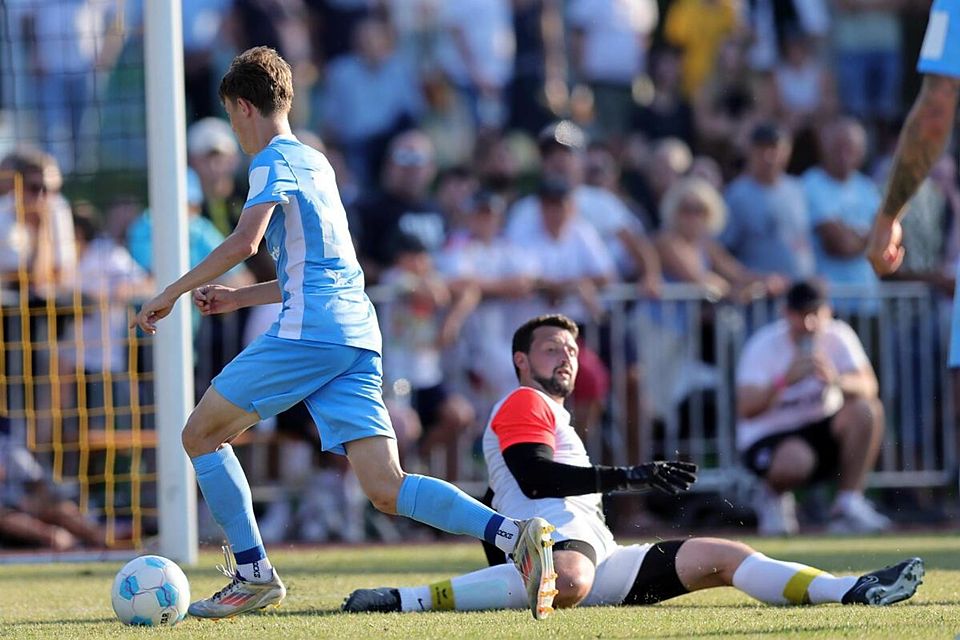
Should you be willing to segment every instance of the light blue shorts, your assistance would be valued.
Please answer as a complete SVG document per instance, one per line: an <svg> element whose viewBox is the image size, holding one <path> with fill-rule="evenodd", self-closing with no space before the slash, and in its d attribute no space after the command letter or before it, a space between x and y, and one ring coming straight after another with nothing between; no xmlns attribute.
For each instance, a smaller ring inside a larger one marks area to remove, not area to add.
<svg viewBox="0 0 960 640"><path fill-rule="evenodd" d="M262 334L252 342L213 379L212 386L228 401L249 412L255 412L262 418L272 417L303 400L317 424L323 449L345 455L344 443L372 436L396 437L382 397L382 367L380 355L370 350L341 345L285 339Z"/></svg>

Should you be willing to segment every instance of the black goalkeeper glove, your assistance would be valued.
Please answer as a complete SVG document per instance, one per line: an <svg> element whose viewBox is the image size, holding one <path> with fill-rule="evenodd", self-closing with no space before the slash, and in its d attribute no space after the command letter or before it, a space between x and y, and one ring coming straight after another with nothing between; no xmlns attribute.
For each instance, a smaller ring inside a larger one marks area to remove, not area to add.
<svg viewBox="0 0 960 640"><path fill-rule="evenodd" d="M656 461L624 468L626 476L624 490L642 490L654 488L668 494L675 495L688 490L697 478L696 473L698 468L695 463L682 461Z"/></svg>

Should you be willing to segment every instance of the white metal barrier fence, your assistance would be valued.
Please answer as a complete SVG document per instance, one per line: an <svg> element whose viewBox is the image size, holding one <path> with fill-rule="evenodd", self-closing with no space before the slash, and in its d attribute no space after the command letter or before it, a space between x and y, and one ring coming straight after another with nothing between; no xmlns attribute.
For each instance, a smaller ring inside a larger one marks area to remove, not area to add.
<svg viewBox="0 0 960 640"><path fill-rule="evenodd" d="M623 285L606 290L609 314L604 324L586 327L587 343L605 354L611 371L612 388L606 429L588 441L592 454L609 463L621 464L653 457L679 455L691 458L704 468L702 488L734 484L744 479L735 446L735 371L742 346L753 331L781 316L782 301L763 298L744 304L717 303L704 297L698 288L685 285L668 285L658 300L638 299L634 287ZM836 316L848 322L860 337L880 380L880 395L886 412L886 432L880 459L869 479L870 486L937 486L951 483L956 469L956 410L952 377L945 366L949 327L945 320L950 308L920 283L884 283L877 289L868 291L857 287L834 287L831 292Z"/></svg>

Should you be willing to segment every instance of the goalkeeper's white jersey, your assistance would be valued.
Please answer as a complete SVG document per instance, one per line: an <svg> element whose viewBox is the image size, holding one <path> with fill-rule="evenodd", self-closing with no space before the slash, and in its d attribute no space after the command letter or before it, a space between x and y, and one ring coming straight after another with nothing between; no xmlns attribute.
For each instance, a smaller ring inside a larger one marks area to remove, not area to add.
<svg viewBox="0 0 960 640"><path fill-rule="evenodd" d="M603 520L600 493L562 498L530 499L524 495L502 457L502 451L514 444L525 443L546 444L553 449L555 462L587 468L591 463L582 440L571 425L569 412L544 393L530 387L520 387L509 394L494 407L483 436L483 449L489 475L490 486L494 493L493 507L499 512L512 518L523 519L538 516L545 518L557 528L555 540L574 539L587 541L594 545L601 554L604 546L613 545L613 539Z"/></svg>

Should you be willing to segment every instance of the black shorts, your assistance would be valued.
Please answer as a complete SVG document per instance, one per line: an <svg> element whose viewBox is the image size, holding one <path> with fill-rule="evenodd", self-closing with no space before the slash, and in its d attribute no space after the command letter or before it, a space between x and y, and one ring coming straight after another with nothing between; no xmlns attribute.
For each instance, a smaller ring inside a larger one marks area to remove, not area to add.
<svg viewBox="0 0 960 640"><path fill-rule="evenodd" d="M654 544L647 550L637 574L633 585L623 601L623 605L650 605L688 593L688 589L684 586L677 575L676 564L676 557L679 549L687 540L669 540Z"/></svg>
<svg viewBox="0 0 960 640"><path fill-rule="evenodd" d="M439 419L441 408L448 398L450 394L445 385L441 383L432 387L411 390L411 405L417 413L425 432L435 426Z"/></svg>
<svg viewBox="0 0 960 640"><path fill-rule="evenodd" d="M772 435L761 439L749 447L742 457L743 464L760 478L766 478L775 450L783 440L793 437L798 437L807 443L815 452L816 462L810 481L835 480L839 475L839 445L832 433L832 421L834 416L832 416L792 431Z"/></svg>

